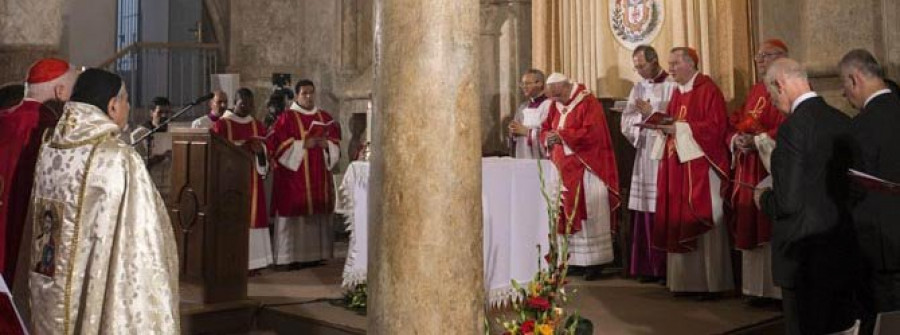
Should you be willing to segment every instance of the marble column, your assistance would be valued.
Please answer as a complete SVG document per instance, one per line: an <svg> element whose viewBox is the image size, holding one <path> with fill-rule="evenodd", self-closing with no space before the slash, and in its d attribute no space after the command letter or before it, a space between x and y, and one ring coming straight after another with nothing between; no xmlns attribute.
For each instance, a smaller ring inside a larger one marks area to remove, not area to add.
<svg viewBox="0 0 900 335"><path fill-rule="evenodd" d="M369 202L369 295L368 332L375 334L429 334L448 333L475 334L483 332L484 305L480 155L481 151L477 53L479 21L479 0L377 0L375 8L375 102Z"/></svg>
<svg viewBox="0 0 900 335"><path fill-rule="evenodd" d="M29 66L35 61L41 58L51 56L59 56L60 45L63 32L63 14L64 4L62 0L33 1L23 0L0 0L0 34L0 84L12 81L23 82Z"/></svg>

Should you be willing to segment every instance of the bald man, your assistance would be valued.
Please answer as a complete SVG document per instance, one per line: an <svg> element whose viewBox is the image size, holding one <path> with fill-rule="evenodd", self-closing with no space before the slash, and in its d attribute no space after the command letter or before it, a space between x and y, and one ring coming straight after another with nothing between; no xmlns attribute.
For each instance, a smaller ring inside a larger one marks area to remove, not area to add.
<svg viewBox="0 0 900 335"><path fill-rule="evenodd" d="M228 97L224 91L215 89L213 98L209 102L210 111L207 115L200 117L194 120L191 125L192 128L203 128L210 129L216 121L223 116L227 109Z"/></svg>
<svg viewBox="0 0 900 335"><path fill-rule="evenodd" d="M757 189L754 195L757 205L774 222L771 241L774 282L782 289L785 323L788 334L831 334L851 328L855 320L853 289L858 254L849 212L846 206L848 187L846 172L850 164L849 117L829 105L810 88L805 70L794 60L782 59L774 62L767 71L765 81L776 107L788 115L776 134L777 145L772 154L773 187L769 189Z"/></svg>

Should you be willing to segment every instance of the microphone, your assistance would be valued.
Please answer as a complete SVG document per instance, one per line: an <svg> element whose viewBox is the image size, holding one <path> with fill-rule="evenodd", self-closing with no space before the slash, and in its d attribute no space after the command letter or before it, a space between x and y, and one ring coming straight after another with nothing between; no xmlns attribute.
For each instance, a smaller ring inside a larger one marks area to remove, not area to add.
<svg viewBox="0 0 900 335"><path fill-rule="evenodd" d="M198 98L192 102L186 105L180 110L176 113L168 118L164 120L157 126L146 134L134 141L131 145L133 146L150 137L155 133L158 132L165 127L171 122L175 120L175 119L189 110L193 107L203 102L211 99L214 97L214 93L209 93Z"/></svg>
<svg viewBox="0 0 900 335"><path fill-rule="evenodd" d="M192 105L197 105L203 102L211 99L214 97L214 93L209 93L200 97L199 97L191 103L189 105L194 106Z"/></svg>

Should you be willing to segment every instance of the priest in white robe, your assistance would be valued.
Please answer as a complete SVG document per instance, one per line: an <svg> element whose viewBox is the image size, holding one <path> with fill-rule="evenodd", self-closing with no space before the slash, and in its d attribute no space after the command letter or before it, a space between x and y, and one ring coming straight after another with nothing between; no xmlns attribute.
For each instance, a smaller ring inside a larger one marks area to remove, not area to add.
<svg viewBox="0 0 900 335"><path fill-rule="evenodd" d="M628 208L631 212L632 230L631 256L629 270L631 276L637 277L644 282L664 280L666 273L666 252L653 247L651 240L653 225L653 217L656 205L658 161L651 159L651 153L656 139L665 136L657 130L644 128L638 126L654 113L664 113L676 84L670 80L667 72L663 70L658 61L658 54L655 49L647 45L640 45L633 53L634 68L643 79L634 85L621 118L621 131L630 144L636 149L628 201Z"/></svg>
<svg viewBox="0 0 900 335"><path fill-rule="evenodd" d="M511 153L515 158L524 159L547 159L547 154L540 142L539 138L541 125L547 117L552 101L545 96L544 73L537 69L529 69L521 78L520 87L526 99L518 108L514 117L509 126L511 146Z"/></svg>

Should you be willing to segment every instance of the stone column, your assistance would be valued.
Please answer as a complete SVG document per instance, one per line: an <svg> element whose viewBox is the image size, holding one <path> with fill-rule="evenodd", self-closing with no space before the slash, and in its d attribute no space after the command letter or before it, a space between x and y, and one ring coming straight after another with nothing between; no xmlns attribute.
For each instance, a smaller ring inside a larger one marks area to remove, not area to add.
<svg viewBox="0 0 900 335"><path fill-rule="evenodd" d="M23 82L29 66L35 61L41 58L51 56L60 56L59 52L63 30L63 12L64 4L62 0L33 1L23 0L0 0L0 45L0 84L12 81Z"/></svg>
<svg viewBox="0 0 900 335"><path fill-rule="evenodd" d="M480 123L477 57L479 0L377 0L375 10L375 102L369 202L369 298L368 331L373 334L430 334L447 333L476 334L482 332L484 313L480 146Z"/></svg>

